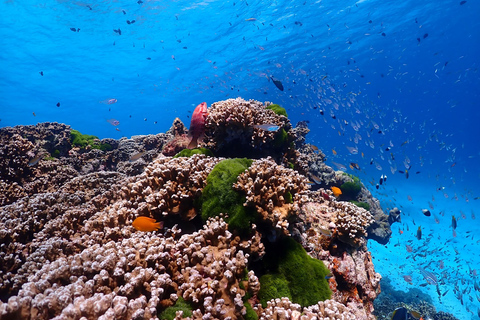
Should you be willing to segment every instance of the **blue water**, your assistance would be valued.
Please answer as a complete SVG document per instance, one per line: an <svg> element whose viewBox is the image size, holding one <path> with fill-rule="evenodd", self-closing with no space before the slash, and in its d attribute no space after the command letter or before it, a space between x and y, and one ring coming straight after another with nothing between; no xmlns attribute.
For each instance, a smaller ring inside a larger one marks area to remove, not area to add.
<svg viewBox="0 0 480 320"><path fill-rule="evenodd" d="M474 276L469 272L467 263L480 274L479 252L480 222L479 178L480 140L480 72L480 4L479 0L457 1L270 1L109 1L27 1L3 0L0 4L2 15L0 22L0 127L46 122L64 122L83 133L116 138L167 131L176 116L189 125L189 114L197 104L239 97L278 103L286 108L292 123L308 119L311 131L306 140L324 151L331 166L359 163L362 171L355 172L381 201L385 209L397 206L403 210L402 223L393 225L394 234L387 248L369 241L377 271L389 277L401 290L415 285L431 295L438 309L451 312L460 319L476 319L480 294L473 289ZM430 263L429 268L440 280L442 271L449 271L441 290L449 290L439 304L434 286L420 287L423 279L416 267ZM404 246L410 239L415 250L427 250L426 258L409 259ZM452 290L457 282L460 289L472 287L462 306ZM429 206L429 200L433 206L432 213L439 218L439 224L421 214L421 209ZM459 219L455 239L450 228L452 214ZM272 75L286 87L282 93L268 78ZM375 185L382 174L388 176L387 183L376 190ZM418 241L414 235L419 224L424 228L424 238ZM408 179L397 171L411 167ZM402 275L412 275L414 284L408 285ZM107 119L119 120L119 126L112 126ZM439 260L445 261L445 269L437 268ZM118 99L115 104L105 104L107 99Z"/></svg>

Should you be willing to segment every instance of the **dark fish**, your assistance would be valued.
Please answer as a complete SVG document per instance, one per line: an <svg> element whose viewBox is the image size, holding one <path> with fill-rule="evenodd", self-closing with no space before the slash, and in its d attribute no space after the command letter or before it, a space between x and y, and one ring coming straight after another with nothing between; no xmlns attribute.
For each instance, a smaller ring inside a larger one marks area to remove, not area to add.
<svg viewBox="0 0 480 320"><path fill-rule="evenodd" d="M428 37L428 33L425 33L423 36L424 39Z"/></svg>
<svg viewBox="0 0 480 320"><path fill-rule="evenodd" d="M429 217L427 216L431 216L431 212L427 209L422 209L422 213L426 216Z"/></svg>
<svg viewBox="0 0 480 320"><path fill-rule="evenodd" d="M461 1L460 4L461 5L465 4L467 1Z"/></svg>
<svg viewBox="0 0 480 320"><path fill-rule="evenodd" d="M55 105L58 107L60 107L60 102L59 102Z"/></svg>
<svg viewBox="0 0 480 320"><path fill-rule="evenodd" d="M121 29L120 28L118 29L113 29L114 32L119 34L120 36L121 34Z"/></svg>
<svg viewBox="0 0 480 320"><path fill-rule="evenodd" d="M407 169L405 172L406 179L410 178L409 177L409 173Z"/></svg>
<svg viewBox="0 0 480 320"><path fill-rule="evenodd" d="M454 215L452 215L452 223L451 225L454 230L456 229L457 225L457 221Z"/></svg>
<svg viewBox="0 0 480 320"><path fill-rule="evenodd" d="M76 32L77 31L76 28L70 28L71 31Z"/></svg>
<svg viewBox="0 0 480 320"><path fill-rule="evenodd" d="M295 25L303 26L301 25L303 25L303 23L299 21L295 21Z"/></svg>
<svg viewBox="0 0 480 320"><path fill-rule="evenodd" d="M320 114L323 115L324 115L324 110L320 110ZM476 197L479 198L480 198L480 197ZM473 199L476 200L478 199Z"/></svg>
<svg viewBox="0 0 480 320"><path fill-rule="evenodd" d="M417 230L416 238L419 240L421 240L422 234L421 226L419 226Z"/></svg>
<svg viewBox="0 0 480 320"><path fill-rule="evenodd" d="M376 189L379 189L379 184L376 184Z"/></svg>
<svg viewBox="0 0 480 320"><path fill-rule="evenodd" d="M281 91L285 90L284 89L282 82L278 80L272 76L269 77L272 79L272 80L275 86Z"/></svg>
<svg viewBox="0 0 480 320"><path fill-rule="evenodd" d="M42 77L44 75L43 72L43 71L41 71L39 72Z"/></svg>

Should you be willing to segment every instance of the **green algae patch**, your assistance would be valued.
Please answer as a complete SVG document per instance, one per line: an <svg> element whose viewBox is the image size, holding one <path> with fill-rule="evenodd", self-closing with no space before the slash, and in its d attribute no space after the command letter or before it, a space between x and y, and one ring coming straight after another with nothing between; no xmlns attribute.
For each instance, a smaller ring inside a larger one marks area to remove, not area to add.
<svg viewBox="0 0 480 320"><path fill-rule="evenodd" d="M272 104L268 106L267 105L266 109L269 109L273 111L278 115L282 115L286 117L288 117L287 113L285 109L286 108L284 108L277 104Z"/></svg>
<svg viewBox="0 0 480 320"><path fill-rule="evenodd" d="M190 157L195 154L203 154L207 156L212 157L214 156L211 150L210 150L206 148L197 148L193 149L185 149L176 154L173 158L184 157Z"/></svg>
<svg viewBox="0 0 480 320"><path fill-rule="evenodd" d="M260 277L260 282L261 286L258 295L262 306L266 307L268 301L276 298L287 297L292 301L305 307L330 298L332 293L329 287L328 281L324 277L330 273L322 261L311 258L302 246L292 238L287 237L267 247L267 252L264 258L265 268L270 272Z"/></svg>
<svg viewBox="0 0 480 320"><path fill-rule="evenodd" d="M366 202L361 202L352 200L348 201L358 206L359 207L366 209L367 211L370 210L370 205Z"/></svg>
<svg viewBox="0 0 480 320"><path fill-rule="evenodd" d="M205 222L209 217L213 217L217 216L221 213L228 214L228 216L225 220L229 225L230 231L236 230L241 233L250 231L251 224L256 218L256 211L252 208L243 207L243 204L246 200L245 196L233 189L233 184L236 183L238 175L250 167L253 161L245 158L236 158L232 159L227 159L220 162L216 165L207 177L207 183L202 193L201 200L201 216Z"/></svg>
<svg viewBox="0 0 480 320"><path fill-rule="evenodd" d="M81 134L79 131L72 129L70 133L71 135L71 142L72 146L83 148L89 146L93 149L98 149L104 151L108 151L112 150L112 148L110 144L105 143L101 143L97 136L91 135Z"/></svg>
<svg viewBox="0 0 480 320"><path fill-rule="evenodd" d="M275 135L274 139L273 144L275 148L280 148L286 146L288 142L288 133L284 130L286 129L281 128Z"/></svg>
<svg viewBox="0 0 480 320"><path fill-rule="evenodd" d="M258 316L257 314L252 307L248 301L243 303L246 309L246 313L244 317L245 320L258 320Z"/></svg>
<svg viewBox="0 0 480 320"><path fill-rule="evenodd" d="M350 174L346 174L353 179L353 182L346 182L341 185L340 188L342 192L342 197L347 199L346 200L352 199L356 199L357 195L359 194L361 190L362 184L359 178L356 176Z"/></svg>
<svg viewBox="0 0 480 320"><path fill-rule="evenodd" d="M179 311L183 311L183 317L191 317L192 315L192 307L181 297L179 297L175 304L175 305L169 307L160 313L159 318L159 319L164 320L173 320L176 316L176 312Z"/></svg>

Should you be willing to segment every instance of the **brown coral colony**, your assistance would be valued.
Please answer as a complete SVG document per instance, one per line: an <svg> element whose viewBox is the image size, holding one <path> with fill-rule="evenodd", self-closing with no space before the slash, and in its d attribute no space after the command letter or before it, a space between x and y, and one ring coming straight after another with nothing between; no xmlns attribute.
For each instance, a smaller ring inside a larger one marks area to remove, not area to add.
<svg viewBox="0 0 480 320"><path fill-rule="evenodd" d="M209 148L215 156L199 155L172 157L188 145L187 130L178 118L167 133L114 140L105 139L94 142L109 145L107 149L73 145L70 126L51 123L0 129L0 319L174 319L244 319L254 317L265 319L373 319L373 302L380 290L380 275L376 273L366 243L372 225L386 218L378 205L376 215L349 202L336 200L329 188L343 178L324 163L325 156L305 144L306 124L292 128L288 118L267 108L270 104L238 98L214 103L208 110L203 140L199 139L199 147ZM292 238L304 248L310 257L321 261L331 272L328 282L332 298L304 307L291 297L281 296L270 299L264 306L260 301L262 284L259 278L268 272L259 267L268 247L284 238ZM247 233L229 229L229 219L233 212L224 211L216 217L202 219L202 194L210 179L209 175L222 160L235 157L255 159L247 169L239 174L231 187L242 200L239 205L250 209L256 214ZM136 230L131 224L137 217L146 217L162 223L163 229L147 232ZM374 205L374 200L365 188L361 195ZM318 187L311 188L311 176L318 177ZM174 316L165 316L171 309ZM267 130L265 124L276 130Z"/></svg>

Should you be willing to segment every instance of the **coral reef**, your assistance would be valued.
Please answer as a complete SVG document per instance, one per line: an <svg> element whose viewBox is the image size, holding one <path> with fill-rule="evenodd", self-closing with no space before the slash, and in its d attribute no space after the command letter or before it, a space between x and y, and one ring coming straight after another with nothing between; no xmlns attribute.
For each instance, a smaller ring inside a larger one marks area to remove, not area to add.
<svg viewBox="0 0 480 320"><path fill-rule="evenodd" d="M254 100L246 101L241 98L237 98L213 103L208 110L208 116L206 120L206 134L205 145L216 155L226 157L237 157L260 158L269 155L273 156L277 161L281 161L284 154L290 146L289 141L294 139L290 133L291 125L288 119L285 115L279 115L274 111L267 108L268 105ZM264 124L273 125L278 126L278 130L270 131L256 127Z"/></svg>
<svg viewBox="0 0 480 320"><path fill-rule="evenodd" d="M260 102L232 99L213 104L207 119L207 138L202 142L218 155L231 157L235 152L258 159L227 159L200 154L180 153L177 158L172 156L182 149L181 138L187 131L178 118L167 133L119 139L86 139L87 144L73 143L70 126L51 123L0 129L0 212L0 318L5 319L82 319L154 319L158 318L225 319L287 318L298 319L373 319L373 302L379 291L380 276L375 271L365 242L372 222L372 203L361 197L364 187L355 200L370 203L370 212L351 203L335 199L327 186L344 183L333 170L324 164L325 155L303 141L308 128L300 126L292 130L286 115L279 115ZM132 222L140 216L153 218L165 227L157 231L145 232L134 229ZM267 296L269 277L282 285ZM308 181L314 174L321 178L312 192ZM278 131L263 130L259 125L278 125ZM94 148L107 143L112 149ZM314 282L304 276L316 274ZM246 214L234 216L237 209Z"/></svg>
<svg viewBox="0 0 480 320"><path fill-rule="evenodd" d="M282 230L287 234L289 216L293 213L293 198L299 193L308 189L307 179L295 171L276 164L269 156L268 158L257 160L243 173L238 176L237 183L233 184L235 189L243 192L246 196L245 207L254 207L261 217L262 221L269 221L270 225Z"/></svg>
<svg viewBox="0 0 480 320"><path fill-rule="evenodd" d="M431 297L417 288L411 288L406 292L395 289L387 276L381 279L382 292L374 302L375 310L374 314L376 315L378 320L387 320L391 319L391 314L397 307L402 307L419 312L424 319L445 320L459 320L451 314L440 311L438 313L432 303Z"/></svg>

